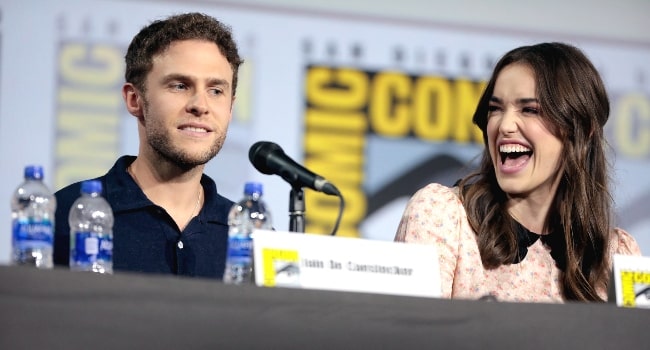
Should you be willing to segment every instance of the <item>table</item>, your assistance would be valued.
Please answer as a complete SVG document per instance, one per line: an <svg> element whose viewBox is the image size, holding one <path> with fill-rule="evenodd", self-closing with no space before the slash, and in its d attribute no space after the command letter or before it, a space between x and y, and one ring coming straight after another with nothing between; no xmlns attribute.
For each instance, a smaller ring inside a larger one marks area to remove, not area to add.
<svg viewBox="0 0 650 350"><path fill-rule="evenodd" d="M0 349L135 349L361 349L397 349L420 348L471 349L648 349L650 310L619 308L612 304L596 304L576 303L561 305L435 299L359 293L225 285L217 281L179 277L130 274L101 275L69 271L64 269L42 270L11 266L0 266Z"/></svg>

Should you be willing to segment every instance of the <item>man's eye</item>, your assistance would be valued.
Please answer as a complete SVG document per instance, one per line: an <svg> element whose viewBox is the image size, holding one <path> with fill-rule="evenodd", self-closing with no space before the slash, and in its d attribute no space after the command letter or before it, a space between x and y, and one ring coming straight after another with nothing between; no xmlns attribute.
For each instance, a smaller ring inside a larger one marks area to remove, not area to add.
<svg viewBox="0 0 650 350"><path fill-rule="evenodd" d="M223 90L221 89L210 89L211 94L216 95L218 95L223 94Z"/></svg>
<svg viewBox="0 0 650 350"><path fill-rule="evenodd" d="M176 84L172 84L172 88L176 90L184 90L188 87L185 84L181 83L174 83Z"/></svg>

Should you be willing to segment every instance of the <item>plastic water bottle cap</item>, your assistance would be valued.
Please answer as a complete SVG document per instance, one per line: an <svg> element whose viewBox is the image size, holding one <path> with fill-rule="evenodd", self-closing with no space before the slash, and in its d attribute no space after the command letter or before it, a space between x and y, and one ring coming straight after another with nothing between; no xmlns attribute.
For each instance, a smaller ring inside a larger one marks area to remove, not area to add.
<svg viewBox="0 0 650 350"><path fill-rule="evenodd" d="M262 195L263 193L263 187L262 183L256 182L247 182L246 184L245 182L244 194L247 195L257 194Z"/></svg>
<svg viewBox="0 0 650 350"><path fill-rule="evenodd" d="M103 188L102 189L102 184L100 181L96 180L88 180L81 183L81 193L89 194L92 193L100 193L101 195Z"/></svg>
<svg viewBox="0 0 650 350"><path fill-rule="evenodd" d="M24 168L24 177L27 179L32 179L41 180L43 177L43 167L39 165L29 165Z"/></svg>

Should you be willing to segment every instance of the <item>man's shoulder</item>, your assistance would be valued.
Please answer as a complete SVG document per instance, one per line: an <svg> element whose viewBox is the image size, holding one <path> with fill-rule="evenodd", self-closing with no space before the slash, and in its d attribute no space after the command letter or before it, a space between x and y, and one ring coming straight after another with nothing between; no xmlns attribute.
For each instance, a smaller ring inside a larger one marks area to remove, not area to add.
<svg viewBox="0 0 650 350"><path fill-rule="evenodd" d="M103 176L91 179L84 180L73 183L67 186L60 189L54 193L57 201L57 206L70 206L81 194L81 185L84 181L93 180L100 180L104 186L104 182L105 174Z"/></svg>
<svg viewBox="0 0 650 350"><path fill-rule="evenodd" d="M234 201L228 198L223 196L218 192L216 184L213 179L204 173L201 179L201 183L204 189L205 201L204 208L208 214L210 213L212 219L223 223L227 223L227 215L234 203Z"/></svg>
<svg viewBox="0 0 650 350"><path fill-rule="evenodd" d="M107 188L107 180L110 178L115 178L117 171L121 168L125 168L127 163L132 162L135 157L131 156L123 156L118 158L115 163L109 171L103 175L93 178L83 180L72 183L62 188L55 192L55 195L57 199L57 203L66 202L72 203L75 200L80 196L81 185L84 181L95 180L101 181L104 189L104 194L106 194Z"/></svg>
<svg viewBox="0 0 650 350"><path fill-rule="evenodd" d="M59 202L59 199L67 198L71 196L79 197L80 193L81 183L84 181L80 181L71 184L62 188L55 192L55 195L57 199L57 202Z"/></svg>

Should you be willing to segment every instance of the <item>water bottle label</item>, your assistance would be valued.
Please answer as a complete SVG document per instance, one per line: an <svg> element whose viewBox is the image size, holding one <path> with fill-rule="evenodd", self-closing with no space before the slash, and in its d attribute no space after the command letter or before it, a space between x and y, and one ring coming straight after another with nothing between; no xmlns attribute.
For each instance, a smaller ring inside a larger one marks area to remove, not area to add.
<svg viewBox="0 0 650 350"><path fill-rule="evenodd" d="M13 238L14 246L19 249L30 248L34 248L51 247L53 243L53 226L50 220L46 218L41 219L31 218L21 218L14 221L13 230Z"/></svg>
<svg viewBox="0 0 650 350"><path fill-rule="evenodd" d="M253 251L253 242L251 237L239 236L229 237L228 244L228 258L248 258L252 257Z"/></svg>
<svg viewBox="0 0 650 350"><path fill-rule="evenodd" d="M71 257L75 264L80 265L91 264L97 261L102 261L107 262L112 261L112 254L113 244L111 235L102 234L95 232L75 232L71 248Z"/></svg>
<svg viewBox="0 0 650 350"><path fill-rule="evenodd" d="M226 269L224 273L224 281L227 283L239 284L244 283L251 278L253 258L253 242L251 236L241 235L234 235L229 237L228 244L228 252L226 264Z"/></svg>

